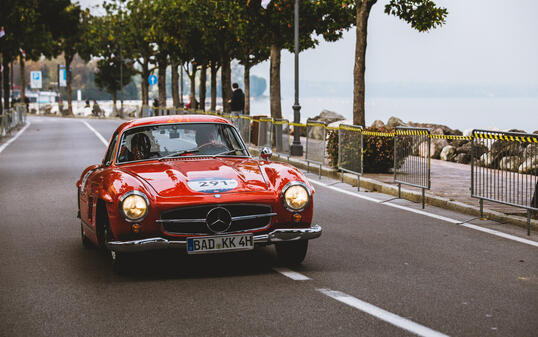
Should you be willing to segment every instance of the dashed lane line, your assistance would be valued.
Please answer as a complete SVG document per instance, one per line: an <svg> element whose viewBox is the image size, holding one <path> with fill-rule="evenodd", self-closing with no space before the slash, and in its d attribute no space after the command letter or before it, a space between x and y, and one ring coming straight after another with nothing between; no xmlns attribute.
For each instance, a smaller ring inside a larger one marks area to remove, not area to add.
<svg viewBox="0 0 538 337"><path fill-rule="evenodd" d="M529 240L505 233L471 224L463 223L459 220L435 214L388 202L361 195L354 192L344 190L334 186L330 186L324 183L308 178L311 183L342 193L355 197L363 199L384 205L400 209L422 215L437 219L464 227L500 237L510 240L536 247L538 247L538 242Z"/></svg>
<svg viewBox="0 0 538 337"><path fill-rule="evenodd" d="M413 322L394 314L341 292L329 290L330 289L318 289L318 291L341 302L345 303L349 305L401 328L421 336L426 336L441 337L445 335ZM302 274L283 267L275 267L274 270L283 275L293 280L302 281L310 280L312 279ZM108 143L102 135L89 124L85 121L82 121L101 141L106 147ZM376 202L380 202L375 199L367 197L360 196L350 192L338 189L335 189L341 192ZM314 182L322 185L326 185L316 182Z"/></svg>
<svg viewBox="0 0 538 337"><path fill-rule="evenodd" d="M310 278L304 275L297 272L291 270L287 268L279 267L275 267L274 270L285 276L289 278L297 281L301 281L310 280Z"/></svg>
<svg viewBox="0 0 538 337"><path fill-rule="evenodd" d="M323 289L317 289L319 292L340 302L362 311L395 326L420 336L437 337L446 337L447 335L431 329L378 307L352 296L339 291L321 288Z"/></svg>
<svg viewBox="0 0 538 337"><path fill-rule="evenodd" d="M18 131L14 137L10 139L5 143L0 146L0 153L10 144L14 141L29 127L31 123L29 122L27 122L27 123L22 129Z"/></svg>
<svg viewBox="0 0 538 337"><path fill-rule="evenodd" d="M108 143L106 139L95 129L88 123L85 121L80 121L84 124L93 132L102 143L106 146L108 146Z"/></svg>

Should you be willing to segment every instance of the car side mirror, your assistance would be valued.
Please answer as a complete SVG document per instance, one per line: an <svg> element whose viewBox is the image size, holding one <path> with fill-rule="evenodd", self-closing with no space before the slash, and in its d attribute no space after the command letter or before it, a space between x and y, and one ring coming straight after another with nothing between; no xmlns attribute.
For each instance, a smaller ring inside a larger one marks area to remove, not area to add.
<svg viewBox="0 0 538 337"><path fill-rule="evenodd" d="M268 161L272 156L272 152L271 148L267 147L263 147L260 153L260 157L265 160Z"/></svg>

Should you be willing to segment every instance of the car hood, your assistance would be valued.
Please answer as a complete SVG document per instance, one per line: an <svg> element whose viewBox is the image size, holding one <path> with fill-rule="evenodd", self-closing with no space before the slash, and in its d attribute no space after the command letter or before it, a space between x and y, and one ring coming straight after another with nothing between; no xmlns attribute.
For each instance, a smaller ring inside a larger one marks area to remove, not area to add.
<svg viewBox="0 0 538 337"><path fill-rule="evenodd" d="M121 169L146 181L161 197L172 197L198 195L213 193L231 193L264 191L268 189L268 185L257 161L249 158L178 158L159 162L139 163L123 166Z"/></svg>

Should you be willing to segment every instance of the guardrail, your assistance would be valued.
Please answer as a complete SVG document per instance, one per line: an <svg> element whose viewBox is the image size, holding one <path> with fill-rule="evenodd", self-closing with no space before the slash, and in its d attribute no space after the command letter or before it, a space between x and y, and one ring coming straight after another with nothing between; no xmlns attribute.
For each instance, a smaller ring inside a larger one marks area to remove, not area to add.
<svg viewBox="0 0 538 337"><path fill-rule="evenodd" d="M309 170L310 163L319 165L319 177L321 178L322 167L325 163L326 143L326 133L327 127L326 123L317 121L307 120L306 129L306 141L305 158L307 162L307 170Z"/></svg>
<svg viewBox="0 0 538 337"><path fill-rule="evenodd" d="M215 112L177 108L154 108L143 105L139 111L140 118L156 114L202 114L220 116L228 119L235 125L247 145L252 143L253 123L257 123L257 138L258 146L274 147L278 156L286 156L289 162L291 137L292 132L299 132L305 142L305 157L308 169L311 163L319 165L319 172L321 178L321 168L326 163L328 130L338 132L338 151L336 160L332 149L329 154L334 165L340 171L357 175L360 190L360 180L365 166L364 157L366 143L381 137L394 137L394 181L398 186L398 193L400 198L401 184L422 188L422 205L424 209L425 190L431 188L431 176L430 147L431 139L443 139L463 141L472 141L471 178L471 196L480 199L480 209L483 214L483 200L492 201L527 209L528 232L530 236L530 217L532 211L538 212L538 134L522 134L481 130L474 130L473 136L441 135L431 134L429 129L419 128L399 127L393 132L381 132L365 130L358 126L342 124L338 127L330 127L321 122L308 120L306 124L292 123L284 119L275 120L263 116L254 118L246 115L234 116ZM4 117L0 121L0 132L4 124L12 122ZM495 155L495 150L501 148L502 159Z"/></svg>
<svg viewBox="0 0 538 337"><path fill-rule="evenodd" d="M360 178L363 173L363 135L361 126L341 124L338 128L338 170L357 175L357 187L360 192ZM343 173L341 177L343 183L344 178Z"/></svg>
<svg viewBox="0 0 538 337"><path fill-rule="evenodd" d="M12 130L20 125L25 124L27 116L26 105L22 104L16 104L13 108L7 109L3 111L3 115L0 115L0 136L5 136L10 134Z"/></svg>
<svg viewBox="0 0 538 337"><path fill-rule="evenodd" d="M420 188L422 192L422 208L425 208L425 190L430 189L431 183L430 148L430 130L425 128L400 127L396 127L394 137L394 182L398 184L398 197L401 198L401 184L404 184Z"/></svg>
<svg viewBox="0 0 538 337"><path fill-rule="evenodd" d="M279 157L283 156L287 157L289 163L289 158L291 154L290 151L290 146L291 130L290 125L288 120L284 119L275 119L274 122L273 128L275 144L275 152Z"/></svg>
<svg viewBox="0 0 538 337"><path fill-rule="evenodd" d="M473 134L471 162L471 196L479 199L481 216L483 216L483 201L485 200L526 209L527 213L528 234L530 235L530 223L531 211L538 211L538 135L518 133L482 130L473 130Z"/></svg>

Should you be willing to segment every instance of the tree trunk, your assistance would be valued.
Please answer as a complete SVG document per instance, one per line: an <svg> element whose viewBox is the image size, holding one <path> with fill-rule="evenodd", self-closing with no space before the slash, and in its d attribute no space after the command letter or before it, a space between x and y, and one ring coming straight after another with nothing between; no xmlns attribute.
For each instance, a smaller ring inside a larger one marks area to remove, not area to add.
<svg viewBox="0 0 538 337"><path fill-rule="evenodd" d="M201 67L199 94L199 109L205 112L206 91L206 87L207 69L207 64L203 64Z"/></svg>
<svg viewBox="0 0 538 337"><path fill-rule="evenodd" d="M183 60L180 65L180 86L179 103L180 107L182 108L184 107L183 94L184 83L183 76Z"/></svg>
<svg viewBox="0 0 538 337"><path fill-rule="evenodd" d="M26 85L25 66L25 61L21 54L19 57L20 61L20 67L21 87L21 93L20 95L21 99L21 103L24 103L24 99L26 96Z"/></svg>
<svg viewBox="0 0 538 337"><path fill-rule="evenodd" d="M281 100L280 73L281 53L280 47L274 44L271 44L270 57L270 105L271 117L275 119L282 119Z"/></svg>
<svg viewBox="0 0 538 337"><path fill-rule="evenodd" d="M147 58L145 58L142 65L142 69L141 76L142 74L141 89L142 104L147 106L148 104L149 106L149 82L148 84L150 74L149 69L149 63Z"/></svg>
<svg viewBox="0 0 538 337"><path fill-rule="evenodd" d="M355 53L354 76L353 103L353 124L358 125L365 126L365 61L367 42L367 27L370 10L377 0L364 0L357 4L356 25L356 48Z"/></svg>
<svg viewBox="0 0 538 337"><path fill-rule="evenodd" d="M116 113L117 113L117 91L115 91L112 93L113 107L113 112Z"/></svg>
<svg viewBox="0 0 538 337"><path fill-rule="evenodd" d="M231 106L228 102L231 98L231 69L230 60L229 56L223 57L221 62L222 66L221 71L221 84L222 96L223 112L228 114L231 113Z"/></svg>
<svg viewBox="0 0 538 337"><path fill-rule="evenodd" d="M217 75L218 67L215 62L212 62L211 67L211 77L210 82L211 80L211 100L210 111L216 111L216 107L217 89Z"/></svg>
<svg viewBox="0 0 538 337"><path fill-rule="evenodd" d="M167 59L167 55L160 53L158 59L158 80L159 102L159 106L165 108L166 108L166 77ZM164 109L160 109L160 115L164 115L165 111Z"/></svg>
<svg viewBox="0 0 538 337"><path fill-rule="evenodd" d="M70 69L70 65L73 61L74 55L73 55L69 53L65 53L65 60L66 82L66 91L68 104L67 113L69 115L73 115L72 104L72 86L71 88L72 75Z"/></svg>
<svg viewBox="0 0 538 337"><path fill-rule="evenodd" d="M196 95L195 91L196 91L195 85L195 81L197 69L197 67L195 63L191 63L191 68L192 70L190 74L188 74L190 81L190 98L191 106L190 108L195 110L198 109L196 102Z"/></svg>
<svg viewBox="0 0 538 337"><path fill-rule="evenodd" d="M10 68L9 66L9 62L5 56L4 55L3 62L3 79L4 99L4 106L6 110L9 109L10 105L9 101L10 97L10 79L9 72Z"/></svg>
<svg viewBox="0 0 538 337"><path fill-rule="evenodd" d="M179 62L175 61L171 61L171 76L173 107L178 108L179 106L179 89L178 76L179 76L178 72L178 68Z"/></svg>
<svg viewBox="0 0 538 337"><path fill-rule="evenodd" d="M244 93L245 97L244 114L246 115L250 115L250 72L251 64L247 61L244 67L244 87L245 91Z"/></svg>

